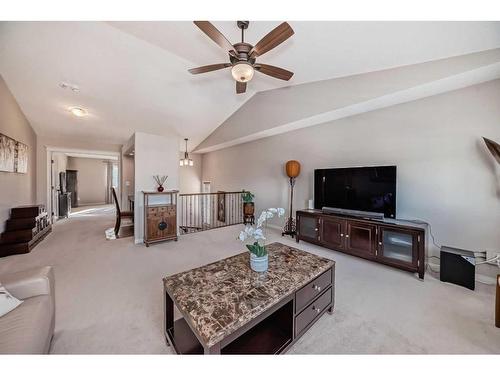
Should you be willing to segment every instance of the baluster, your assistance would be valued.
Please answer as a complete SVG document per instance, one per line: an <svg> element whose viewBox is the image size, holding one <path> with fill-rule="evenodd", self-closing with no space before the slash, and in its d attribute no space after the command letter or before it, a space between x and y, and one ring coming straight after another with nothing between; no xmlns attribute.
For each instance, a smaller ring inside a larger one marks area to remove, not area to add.
<svg viewBox="0 0 500 375"><path fill-rule="evenodd" d="M236 207L235 206L235 196L233 193L231 198L232 200L232 217L231 224L234 224L235 220Z"/></svg>
<svg viewBox="0 0 500 375"><path fill-rule="evenodd" d="M197 205L196 210L196 214L198 225L201 229L202 230L203 230L201 221L200 220L200 195L197 195L196 198Z"/></svg>
<svg viewBox="0 0 500 375"><path fill-rule="evenodd" d="M203 194L201 197L201 224L204 229L205 226L205 197Z"/></svg>
<svg viewBox="0 0 500 375"><path fill-rule="evenodd" d="M192 195L190 195L189 198L189 225L190 227L194 226L192 224Z"/></svg>
<svg viewBox="0 0 500 375"><path fill-rule="evenodd" d="M216 228L219 227L218 214L218 197L216 193L215 193L213 197L213 202L215 225Z"/></svg>
<svg viewBox="0 0 500 375"><path fill-rule="evenodd" d="M216 228L217 226L217 216L215 216L215 214L214 209L216 196L213 193L211 196L211 205L212 205L211 209L212 213L213 227Z"/></svg>

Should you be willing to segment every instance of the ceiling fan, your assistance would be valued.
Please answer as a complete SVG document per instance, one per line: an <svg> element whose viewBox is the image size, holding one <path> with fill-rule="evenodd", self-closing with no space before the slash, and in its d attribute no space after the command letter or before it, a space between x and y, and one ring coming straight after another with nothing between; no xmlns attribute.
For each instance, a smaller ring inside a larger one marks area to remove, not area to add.
<svg viewBox="0 0 500 375"><path fill-rule="evenodd" d="M288 81L292 77L294 73L284 69L271 65L256 63L256 58L271 50L286 40L294 34L293 30L287 22L282 23L265 36L254 46L244 41L244 31L249 27L249 21L237 21L237 25L241 30L241 42L233 45L225 37L213 24L208 21L194 21L194 24L198 27L211 39L228 53L230 62L213 64L187 70L192 74L199 74L226 68L231 67L231 73L236 82L236 93L239 94L246 92L247 82L253 78L254 70L272 77Z"/></svg>

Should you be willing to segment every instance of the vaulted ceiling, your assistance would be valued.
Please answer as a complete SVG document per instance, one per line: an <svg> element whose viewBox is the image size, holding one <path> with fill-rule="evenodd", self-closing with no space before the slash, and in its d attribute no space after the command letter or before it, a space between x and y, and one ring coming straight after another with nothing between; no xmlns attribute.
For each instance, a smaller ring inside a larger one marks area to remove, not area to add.
<svg viewBox="0 0 500 375"><path fill-rule="evenodd" d="M229 69L193 76L186 72L189 68L228 60L226 54L190 22L0 22L0 72L29 120L38 134L69 136L96 142L123 143L135 130L165 135L173 131L192 140L190 149L199 144L238 110L253 105L249 100L255 93L272 90L279 95L280 88L401 67L500 47L500 24L493 22L289 22L296 33L292 38L260 58L260 62L283 67L296 73L291 81L285 82L258 73L250 83L246 94L236 95ZM250 22L245 39L253 44L280 22ZM241 39L235 22L212 22L234 43ZM73 105L88 109L89 116L82 118L73 117L67 110ZM59 87L61 81L77 85L79 93ZM371 84L384 86L384 80L374 80ZM438 73L433 80L444 79ZM239 126L236 121L230 126Z"/></svg>

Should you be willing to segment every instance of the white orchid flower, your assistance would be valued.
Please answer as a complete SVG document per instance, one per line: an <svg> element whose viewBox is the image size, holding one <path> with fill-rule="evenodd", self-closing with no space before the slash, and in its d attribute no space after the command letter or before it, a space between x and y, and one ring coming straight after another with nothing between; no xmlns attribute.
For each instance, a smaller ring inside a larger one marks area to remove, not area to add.
<svg viewBox="0 0 500 375"><path fill-rule="evenodd" d="M245 232L247 235L248 236L253 236L255 230L252 226L248 225L245 228Z"/></svg>
<svg viewBox="0 0 500 375"><path fill-rule="evenodd" d="M266 239L261 228L255 230L253 235L254 239L258 241L259 240L264 240Z"/></svg>
<svg viewBox="0 0 500 375"><path fill-rule="evenodd" d="M262 226L267 220L272 218L276 215L279 217L284 216L285 212L284 208L269 208L262 211L257 221L257 225L254 227L250 225L246 225L244 230L240 232L239 236L239 240L243 242L250 238L252 238L257 241L262 240L266 240Z"/></svg>
<svg viewBox="0 0 500 375"><path fill-rule="evenodd" d="M244 232L246 231L241 231L239 235L239 240L243 242L246 241L246 240L248 237L246 233Z"/></svg>
<svg viewBox="0 0 500 375"><path fill-rule="evenodd" d="M261 227L262 225L266 220L266 214L264 210L259 217L257 221L257 228Z"/></svg>
<svg viewBox="0 0 500 375"><path fill-rule="evenodd" d="M254 228L247 224L243 232L242 230L239 235L239 238L242 242L253 236L255 230L254 229Z"/></svg>

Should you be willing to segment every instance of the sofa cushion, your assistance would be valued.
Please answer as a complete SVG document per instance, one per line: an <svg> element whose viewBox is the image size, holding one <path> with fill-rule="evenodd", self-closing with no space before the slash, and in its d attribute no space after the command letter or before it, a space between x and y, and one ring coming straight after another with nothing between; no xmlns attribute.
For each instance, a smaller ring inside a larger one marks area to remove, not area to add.
<svg viewBox="0 0 500 375"><path fill-rule="evenodd" d="M54 326L54 305L49 295L42 295L26 299L20 306L0 318L0 353L5 354L43 354L48 353L49 348Z"/></svg>
<svg viewBox="0 0 500 375"><path fill-rule="evenodd" d="M0 317L1 317L6 314L13 310L22 303L22 301L16 298L9 293L4 287L0 283Z"/></svg>

